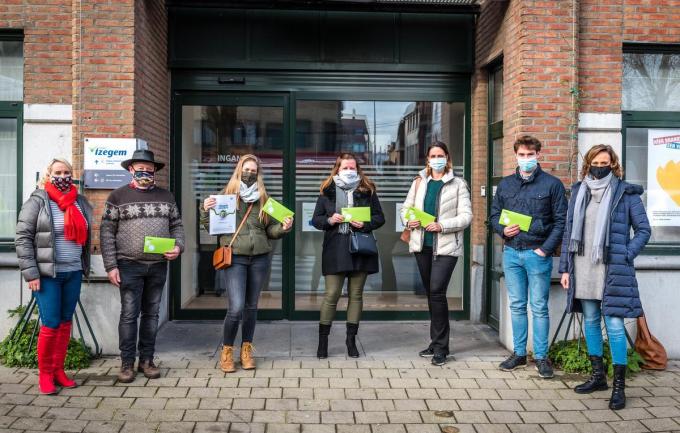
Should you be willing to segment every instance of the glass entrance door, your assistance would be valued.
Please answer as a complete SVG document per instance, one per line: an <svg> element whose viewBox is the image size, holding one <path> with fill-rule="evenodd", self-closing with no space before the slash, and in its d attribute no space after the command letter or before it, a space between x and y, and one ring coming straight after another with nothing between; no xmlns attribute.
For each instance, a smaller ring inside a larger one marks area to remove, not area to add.
<svg viewBox="0 0 680 433"><path fill-rule="evenodd" d="M279 201L283 201L285 172L284 157L288 135L287 108L287 96L220 96L176 95L175 129L177 135L174 140L181 143L176 149L173 161L175 188L181 198L181 209L186 235L186 249L174 271L173 303L176 318L223 318L228 301L224 271L215 271L212 265L212 255L217 246L217 237L210 235L206 227L200 223L199 206L210 194L219 194L231 177L240 157L246 154L255 154L261 159L264 178L268 194ZM283 240L272 241L274 247L271 271L261 295L259 305L261 319L283 318L285 268L289 261L283 255Z"/></svg>

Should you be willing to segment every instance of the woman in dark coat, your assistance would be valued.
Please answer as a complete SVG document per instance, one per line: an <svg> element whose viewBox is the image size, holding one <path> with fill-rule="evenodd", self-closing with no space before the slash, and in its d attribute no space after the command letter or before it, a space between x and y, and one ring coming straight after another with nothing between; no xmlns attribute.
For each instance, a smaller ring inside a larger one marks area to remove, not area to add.
<svg viewBox="0 0 680 433"><path fill-rule="evenodd" d="M592 376L588 381L575 387L575 392L584 394L608 388L602 359L603 349L601 318L604 317L614 368L614 383L609 408L615 410L625 408L625 376L627 361L627 351L624 318L636 318L643 314L635 275L634 260L651 237L651 230L641 198L643 187L621 180L623 173L618 157L610 145L596 145L589 150L584 159L582 181L573 185L569 207L560 263L561 282L567 293L567 312L583 312L585 337L592 368ZM631 227L635 235L630 237Z"/></svg>
<svg viewBox="0 0 680 433"><path fill-rule="evenodd" d="M362 310L363 288L368 275L379 272L379 255L352 254L349 249L352 231L370 233L383 225L385 221L374 183L365 176L353 154L343 153L337 158L330 175L322 184L312 220L313 227L324 231L322 254L322 273L325 277L325 296L321 307L317 356L321 358L328 358L328 336L345 279L348 280L349 301L347 315L347 330L346 344L349 357L359 357L355 340ZM346 222L340 210L349 207L370 207L370 221L365 222L357 221Z"/></svg>

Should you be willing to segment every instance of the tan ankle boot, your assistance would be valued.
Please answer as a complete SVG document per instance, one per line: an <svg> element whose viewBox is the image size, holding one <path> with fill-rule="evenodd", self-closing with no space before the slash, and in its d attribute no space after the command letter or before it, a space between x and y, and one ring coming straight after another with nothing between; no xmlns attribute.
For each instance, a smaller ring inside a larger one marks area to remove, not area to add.
<svg viewBox="0 0 680 433"><path fill-rule="evenodd" d="M240 357L242 368L245 370L251 370L256 368L256 363L252 353L254 350L254 348L250 342L244 342L241 348Z"/></svg>
<svg viewBox="0 0 680 433"><path fill-rule="evenodd" d="M224 345L222 350L220 360L220 367L223 372L227 373L231 373L236 371L236 370L233 358L233 346L228 346Z"/></svg>

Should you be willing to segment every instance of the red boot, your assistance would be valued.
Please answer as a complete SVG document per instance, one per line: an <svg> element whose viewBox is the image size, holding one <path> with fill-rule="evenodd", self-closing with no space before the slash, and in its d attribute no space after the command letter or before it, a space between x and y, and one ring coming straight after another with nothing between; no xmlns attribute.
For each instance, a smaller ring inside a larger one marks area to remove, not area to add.
<svg viewBox="0 0 680 433"><path fill-rule="evenodd" d="M77 387L76 382L68 378L64 370L64 365L71 333L72 322L62 322L58 328L57 339L54 352L54 383L64 388L73 388Z"/></svg>
<svg viewBox="0 0 680 433"><path fill-rule="evenodd" d="M54 353L58 335L58 329L54 329L42 326L38 336L37 351L39 378L39 390L41 394L55 394L57 390L54 384Z"/></svg>

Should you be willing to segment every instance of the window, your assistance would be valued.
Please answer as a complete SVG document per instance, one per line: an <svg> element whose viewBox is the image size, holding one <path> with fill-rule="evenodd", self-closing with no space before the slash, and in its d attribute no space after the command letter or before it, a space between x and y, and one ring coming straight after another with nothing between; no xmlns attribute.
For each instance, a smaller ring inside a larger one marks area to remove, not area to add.
<svg viewBox="0 0 680 433"><path fill-rule="evenodd" d="M5 32L0 32L0 155L4 156L0 160L0 215L0 249L13 248L15 229L17 218L17 211L21 204L21 188L20 181L21 151L20 147L22 130L23 68L23 45L21 33Z"/></svg>
<svg viewBox="0 0 680 433"><path fill-rule="evenodd" d="M680 46L626 45L624 49L623 78L623 119L625 179L646 188L642 197L652 229L651 248L674 248L680 244L680 185L676 185L680 177Z"/></svg>

